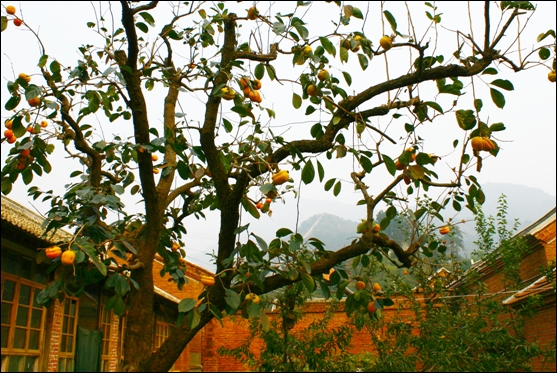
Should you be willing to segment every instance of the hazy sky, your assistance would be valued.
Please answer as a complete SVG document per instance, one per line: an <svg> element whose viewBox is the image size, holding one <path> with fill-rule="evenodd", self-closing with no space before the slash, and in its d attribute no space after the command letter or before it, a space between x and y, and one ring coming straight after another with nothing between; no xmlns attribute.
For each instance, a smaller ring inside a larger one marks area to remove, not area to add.
<svg viewBox="0 0 557 373"><path fill-rule="evenodd" d="M496 158L485 158L482 173L472 172L482 182L499 182L519 184L541 189L552 195L556 195L556 88L547 79L548 68L539 67L515 74L505 67L496 65L500 72L497 78L511 80L516 89L505 93L506 107L501 111L490 100L488 83L494 76L474 78L476 94L485 100L481 118L489 124L503 122L508 130L494 134L502 150ZM96 22L94 8L101 11L106 19L120 20L120 5L116 2L2 2L2 7L16 5L18 15L40 35L48 55L57 59L62 65L74 67L81 54L75 50L84 43L103 45L103 39L86 26L86 22ZM292 92L302 95L299 86L287 83L280 85L266 77L262 81L263 106L276 111L276 119L269 121L265 111L254 110L261 115L261 122L286 138L309 137L309 128L318 121L329 119L323 114L303 115L308 101L297 112L291 105ZM10 22L8 29L2 33L2 103L10 97L5 85L22 71L33 76L33 83L43 84L36 65L40 56L36 39L24 26L17 28ZM453 150L452 140L463 140L464 133L456 124L455 115L451 113L424 127L420 135L426 139L423 150L442 156L441 162L435 170L444 182L451 178L450 164L459 154ZM433 31L426 36L436 54L443 54L448 61L454 49L456 35L448 30L460 29L469 32L468 8L465 2L437 2L438 12L442 14L442 28L438 30L441 37L436 44ZM330 73L342 80L344 90L352 94L386 79L384 56L375 57L367 70L362 74L355 54L351 54L348 64L342 65L331 57ZM187 240L188 259L209 268L210 264L204 253L216 243L215 225L218 220L214 214L206 221L186 221L189 232ZM540 2L521 39L521 53L524 57L536 44L536 35L556 28L555 2ZM323 30L332 28L326 10L335 18L338 6L320 2L299 10L300 18L309 9L303 19L307 22L311 41ZM365 25L357 19L339 32L362 31L377 45L384 26L389 34L388 24L382 25L379 2L372 2ZM77 181L68 179L67 168L80 166L67 162L61 151L53 163L54 171L42 179L40 185L43 190L53 189L60 194L64 194L64 185ZM183 96L179 102L186 117L193 125L202 118L204 95L199 93L197 97ZM86 122L101 127L106 138L110 138L113 134L130 135L129 122L110 123L101 115L88 117ZM301 197L310 197L314 205L322 204L325 212L333 197L332 193L323 191L323 184L315 183L308 186L301 184ZM388 52L390 78L397 77L407 72L410 59L405 49ZM149 114L153 126L161 128L163 90L156 89L148 94ZM320 158L326 169L325 181L332 177L349 178L346 171L354 166L351 160L331 161ZM416 34L423 35L429 25L424 14L427 9L422 3L412 2L410 5ZM395 139L404 134L403 122L392 122L392 116L373 118L373 125L389 132ZM418 91L423 100L438 100L445 110L449 109L455 96L441 95L435 98L435 84L427 83ZM384 169L372 172L373 181L366 179L371 194L377 194L392 177ZM388 3L384 6L396 17L401 33L409 33L403 3ZM361 198L347 181L335 201L352 206ZM262 229L273 227L273 221L285 221L280 215L285 206L279 203L273 205L273 218L264 217L252 225ZM483 26L483 3L473 3L471 20L476 37L481 34ZM27 201L27 186L19 180L9 197L33 209ZM161 2L160 8L152 12L158 29L168 21L168 3ZM227 6L242 17L252 2L227 2ZM272 14L279 11L286 13L294 10L296 2L281 2L273 5ZM291 56L287 56L278 71L286 76L291 70L299 74L304 67L292 70ZM266 44L278 41L277 36L265 30L256 40ZM467 79L463 79L466 94L459 102L472 102L472 88ZM241 32L244 36L258 24L253 21L242 21ZM343 81L341 71L349 71L355 80L349 88ZM189 52L175 47L175 55L188 62ZM493 3L492 34L498 25L497 8ZM32 204L43 214L49 206L36 201ZM372 106L384 104L388 98L384 95L373 100ZM356 220L365 217L364 210L360 214L351 212L347 219ZM3 164L11 144L1 144ZM230 103L224 103L223 113L231 118ZM396 155L404 144L399 142L392 148ZM364 2L353 2L366 14ZM2 120L12 116L2 107ZM517 28L513 27L507 32L507 36L515 35ZM353 143L352 133L346 132L347 142ZM258 9L266 9L267 2L259 2ZM510 58L519 59L515 47ZM298 188L300 176L292 172ZM135 202L131 201L126 204L133 211ZM291 196L285 199L290 204L296 202ZM109 5L114 13L111 17ZM284 168L291 169L286 162ZM244 218L243 224L251 220Z"/></svg>

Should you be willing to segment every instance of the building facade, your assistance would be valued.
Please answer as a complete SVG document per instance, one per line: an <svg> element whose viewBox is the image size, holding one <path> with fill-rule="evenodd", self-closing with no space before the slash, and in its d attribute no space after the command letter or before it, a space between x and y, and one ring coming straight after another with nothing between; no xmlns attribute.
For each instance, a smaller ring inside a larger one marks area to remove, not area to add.
<svg viewBox="0 0 557 373"><path fill-rule="evenodd" d="M2 293L1 333L2 371L100 371L111 372L121 370L123 339L127 318L116 316L112 310L106 311L107 300L113 295L104 289L103 282L86 286L84 293L78 298L65 296L56 300L47 308L37 305L36 296L52 279L53 274L46 273L50 262L37 264L36 258L39 249L48 247L68 236L67 232L58 231L53 237L41 238L43 217L2 195L1 273ZM155 284L155 306L153 312L155 323L155 332L153 336L153 350L158 349L174 328L178 315L177 306L181 299L196 297L204 289L198 278L211 273L187 261L186 275L189 282L182 291L178 290L176 284L168 281L170 276L161 277L159 273L163 265L162 258L156 257L153 272ZM201 346L202 331L183 352L171 369L177 371L202 371Z"/></svg>

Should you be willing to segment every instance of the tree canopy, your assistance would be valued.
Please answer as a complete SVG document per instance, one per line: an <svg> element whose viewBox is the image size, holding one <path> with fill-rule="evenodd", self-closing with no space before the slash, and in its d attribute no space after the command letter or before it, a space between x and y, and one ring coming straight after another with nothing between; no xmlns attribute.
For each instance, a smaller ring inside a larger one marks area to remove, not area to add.
<svg viewBox="0 0 557 373"><path fill-rule="evenodd" d="M39 46L36 71L19 74L7 83L4 107L9 113L2 146L9 153L2 171L2 193L9 194L19 177L29 186L29 196L52 201L44 226L48 232L66 227L74 236L58 246L76 257L66 262L55 258L51 267L58 275L41 295L44 305L55 299L59 289L75 295L84 290L67 289L63 278L78 276L82 285L102 280L116 291L108 306L118 314L128 311L124 350L127 371L163 371L169 368L196 333L212 319L239 312L247 294L264 294L300 280L309 291L347 285L355 279L333 276L326 282L321 275L350 258L387 258L400 267L412 267L423 257L445 249L436 237L449 231L456 222L444 220L440 212L446 207L474 209L486 199L476 176L485 161L494 162L500 148L496 135L507 129L493 110L505 109L505 95L528 95L515 89L508 75L532 67L549 67L548 80L555 82L555 31L543 30L536 40L521 40L535 7L529 2L488 2L468 7L470 29L456 29L443 23L443 12L451 11L426 2L418 11L385 3L354 6L343 2L260 2L257 7L238 2L196 2L174 3L123 1L97 7L86 26L97 38L95 43L78 46L78 61L63 61L49 53L47 40L14 9L3 8L2 37L18 26L34 34ZM325 248L318 237L305 239L294 226L281 228L269 243L250 230L245 214L259 220L282 197L312 183L320 183L336 197L343 188L354 188L366 210L352 243L342 248ZM170 273L179 288L186 286L184 262L188 221L210 214L220 215L215 282L198 297L180 302L181 323L156 353L151 354L153 289L152 263L157 253L165 260L164 273ZM65 195L59 195L40 184L40 176L62 166L53 161L60 152L76 162L67 171ZM384 232L401 211L411 216L407 244L403 247ZM428 143L430 124L439 122L461 129L459 137L442 136ZM439 161L446 144L456 157ZM247 315L258 315L258 305L248 302ZM129 211L130 200L141 204L140 212ZM300 123L292 132L280 128L287 123ZM377 221L378 206L385 206L385 217ZM390 175L384 184L374 175Z"/></svg>

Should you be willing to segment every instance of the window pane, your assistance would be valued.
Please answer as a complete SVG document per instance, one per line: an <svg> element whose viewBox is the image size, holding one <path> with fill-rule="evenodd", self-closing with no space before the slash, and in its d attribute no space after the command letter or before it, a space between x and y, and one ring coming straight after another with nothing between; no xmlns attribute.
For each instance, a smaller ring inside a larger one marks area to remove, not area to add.
<svg viewBox="0 0 557 373"><path fill-rule="evenodd" d="M3 287L2 292L2 300L8 301L12 302L13 301L15 285L15 282L10 281L6 280Z"/></svg>
<svg viewBox="0 0 557 373"><path fill-rule="evenodd" d="M6 348L8 345L8 344L9 326L2 326L1 329L1 346L2 348Z"/></svg>
<svg viewBox="0 0 557 373"><path fill-rule="evenodd" d="M24 285L20 285L19 304L25 305L29 305L30 300L30 296L31 288L28 286Z"/></svg>
<svg viewBox="0 0 557 373"><path fill-rule="evenodd" d="M70 311L69 315L74 316L75 316L76 312L76 307L77 301L73 300L71 302Z"/></svg>
<svg viewBox="0 0 557 373"><path fill-rule="evenodd" d="M67 337L66 335L62 335L60 349L61 352L65 352L66 351L66 347Z"/></svg>
<svg viewBox="0 0 557 373"><path fill-rule="evenodd" d="M41 291L41 289L39 289L35 288L34 290L33 288L33 307L38 308L42 308L42 306L38 304L37 299L38 296Z"/></svg>
<svg viewBox="0 0 557 373"><path fill-rule="evenodd" d="M67 340L67 348L66 352L73 352L73 337L74 336L70 335Z"/></svg>
<svg viewBox="0 0 557 373"><path fill-rule="evenodd" d="M66 360L64 358L60 358L58 362L58 371L60 372L64 372L66 371L66 367L65 364Z"/></svg>
<svg viewBox="0 0 557 373"><path fill-rule="evenodd" d="M75 320L76 319L72 318L69 321L69 329L68 327L69 333L73 334L74 332L74 324Z"/></svg>
<svg viewBox="0 0 557 373"><path fill-rule="evenodd" d="M42 311L41 309L33 309L32 312L31 321L30 325L32 329L33 328L39 329L41 325Z"/></svg>
<svg viewBox="0 0 557 373"><path fill-rule="evenodd" d="M11 314L12 304L2 302L1 309L1 323L4 324L9 324L10 322Z"/></svg>
<svg viewBox="0 0 557 373"><path fill-rule="evenodd" d="M26 329L16 328L15 333L13 347L16 348L22 349L25 347L26 337Z"/></svg>
<svg viewBox="0 0 557 373"><path fill-rule="evenodd" d="M39 349L39 343L40 331L31 330L29 334L29 340L28 349L37 350Z"/></svg>
<svg viewBox="0 0 557 373"><path fill-rule="evenodd" d="M67 324L68 326L67 318L64 318L62 322L62 333L66 333L67 335Z"/></svg>
<svg viewBox="0 0 557 373"><path fill-rule="evenodd" d="M16 321L16 325L18 326L22 326L26 327L27 325L27 318L29 313L29 309L26 307L19 306L17 312Z"/></svg>
<svg viewBox="0 0 557 373"><path fill-rule="evenodd" d="M25 357L19 356L10 356L9 355L8 360L9 358L8 371L12 372L16 372L20 371L19 366L21 359Z"/></svg>
<svg viewBox="0 0 557 373"><path fill-rule="evenodd" d="M24 371L27 372L33 372L38 371L38 357L34 356L27 356L25 362L25 366Z"/></svg>

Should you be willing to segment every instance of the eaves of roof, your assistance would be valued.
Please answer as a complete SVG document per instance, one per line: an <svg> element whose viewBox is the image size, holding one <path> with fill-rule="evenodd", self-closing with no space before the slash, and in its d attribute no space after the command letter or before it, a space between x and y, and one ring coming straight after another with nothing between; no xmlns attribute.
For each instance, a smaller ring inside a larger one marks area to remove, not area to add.
<svg viewBox="0 0 557 373"><path fill-rule="evenodd" d="M9 198L2 195L1 198L1 218L3 222L6 222L14 226L35 237L51 243L59 242L65 238L70 238L72 234L64 230L57 230L55 233L44 236L45 231L42 227L45 218Z"/></svg>
<svg viewBox="0 0 557 373"><path fill-rule="evenodd" d="M526 300L531 296L536 295L550 295L552 292L555 296L555 290L551 283L548 280L546 276L543 276L528 286L519 291L503 301L503 304L508 305L513 305L522 302ZM556 280L556 272L554 267L553 272L553 284Z"/></svg>

